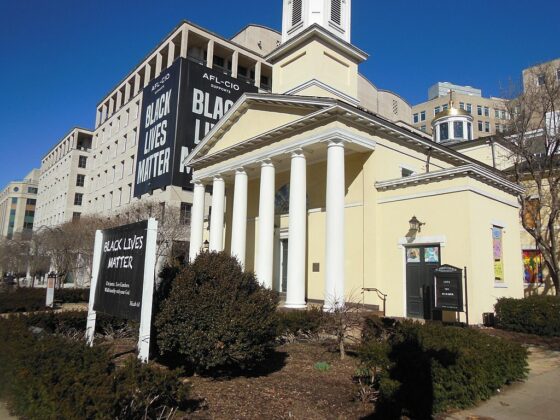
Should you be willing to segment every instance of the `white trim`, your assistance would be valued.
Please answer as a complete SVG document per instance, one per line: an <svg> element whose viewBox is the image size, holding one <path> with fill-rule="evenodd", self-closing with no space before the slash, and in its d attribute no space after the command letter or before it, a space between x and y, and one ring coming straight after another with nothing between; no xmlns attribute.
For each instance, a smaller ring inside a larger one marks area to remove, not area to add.
<svg viewBox="0 0 560 420"><path fill-rule="evenodd" d="M362 207L363 206L363 202L357 202L353 203L349 203L344 205L345 209L358 207ZM326 208L324 207L319 207L321 208L308 209L308 214L322 212L326 212Z"/></svg>
<svg viewBox="0 0 560 420"><path fill-rule="evenodd" d="M509 288L508 284L506 283L504 283L494 282L494 288L497 289L505 289Z"/></svg>
<svg viewBox="0 0 560 420"><path fill-rule="evenodd" d="M442 247L446 247L447 239L445 235L437 235L435 236L417 236L413 241L409 242L408 238L404 237L401 237L398 242L398 245L406 248L407 246L424 245L438 244Z"/></svg>
<svg viewBox="0 0 560 420"><path fill-rule="evenodd" d="M490 170L474 164L461 165L463 166L454 167L433 172L429 172L410 177L393 179L375 182L375 187L379 190L384 190L405 187L411 184L416 184L433 181L438 181L444 178L451 178L459 176L473 176L487 181L492 184L496 184L507 189L513 193L522 193L525 189L517 184L509 181L501 177L496 173Z"/></svg>
<svg viewBox="0 0 560 420"><path fill-rule="evenodd" d="M276 156L284 155L289 153L295 149L300 149L317 143L321 143L335 140L357 145L372 151L375 150L376 142L368 138L357 135L344 129L335 128L311 137L307 137L288 144L274 146L270 149L263 151L259 151L258 153L248 157L243 156L237 159L223 162L216 166L209 169L198 170L193 173L193 182L209 178L218 173L224 173L232 171L239 167L249 166L265 159L270 159Z"/></svg>
<svg viewBox="0 0 560 420"><path fill-rule="evenodd" d="M295 95L304 90L310 87L316 86L325 90L334 95L339 97L355 106L359 105L360 101L359 100L336 89L316 79L313 79L308 81L285 92L285 94L290 95Z"/></svg>
<svg viewBox="0 0 560 420"><path fill-rule="evenodd" d="M517 201L500 199L478 188L469 186L460 186L458 187L453 187L425 192L405 195L401 195L377 200L377 204L384 204L415 199L455 193L464 192L471 192L512 207L519 209L519 204Z"/></svg>

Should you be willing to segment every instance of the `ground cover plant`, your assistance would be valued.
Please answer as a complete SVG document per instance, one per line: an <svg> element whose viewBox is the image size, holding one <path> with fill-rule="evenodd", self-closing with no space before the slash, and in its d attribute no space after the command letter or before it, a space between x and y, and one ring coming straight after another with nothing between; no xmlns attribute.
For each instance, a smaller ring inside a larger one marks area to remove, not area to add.
<svg viewBox="0 0 560 420"><path fill-rule="evenodd" d="M73 340L61 335L50 334L41 328L28 326L31 320L20 317L12 317L0 320L0 378L0 398L7 401L10 408L15 414L23 418L34 419L60 418L69 419L121 419L170 418L182 407L187 405L187 390L176 373L149 365L141 365L134 357L118 368L114 363L107 346L87 347L83 340Z"/></svg>
<svg viewBox="0 0 560 420"><path fill-rule="evenodd" d="M560 336L560 297L556 296L533 295L523 299L505 298L499 299L495 306L496 318L496 326L501 329L518 332L548 336Z"/></svg>
<svg viewBox="0 0 560 420"><path fill-rule="evenodd" d="M158 347L161 353L180 361L199 372L215 372L250 368L263 361L274 348L277 329L276 309L278 302L277 294L259 285L253 272L244 272L236 259L224 253L212 253L204 252L199 255L195 261L185 267L173 281L168 298L163 301L155 323Z"/></svg>
<svg viewBox="0 0 560 420"><path fill-rule="evenodd" d="M489 398L502 386L525 378L527 370L527 350L518 344L484 334L472 329L445 326L438 324L421 324L407 321L397 323L391 322L386 329L380 329L388 336L382 340L374 333L365 340L359 351L362 369L369 373L371 384L377 391L376 413L382 418L399 418L404 415L414 418L430 418L433 414L456 408L464 408L469 407Z"/></svg>

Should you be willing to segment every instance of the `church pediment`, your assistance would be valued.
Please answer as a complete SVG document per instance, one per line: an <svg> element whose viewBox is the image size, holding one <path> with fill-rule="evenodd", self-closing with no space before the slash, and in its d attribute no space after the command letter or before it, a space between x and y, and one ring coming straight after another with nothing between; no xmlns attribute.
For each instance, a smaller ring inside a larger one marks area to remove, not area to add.
<svg viewBox="0 0 560 420"><path fill-rule="evenodd" d="M291 97L284 95L270 95L248 94L243 96L206 136L187 159L187 163L204 156L218 153L223 150L232 148L251 139L267 133L280 130L284 127L291 126L296 122L332 106L337 102L326 98Z"/></svg>

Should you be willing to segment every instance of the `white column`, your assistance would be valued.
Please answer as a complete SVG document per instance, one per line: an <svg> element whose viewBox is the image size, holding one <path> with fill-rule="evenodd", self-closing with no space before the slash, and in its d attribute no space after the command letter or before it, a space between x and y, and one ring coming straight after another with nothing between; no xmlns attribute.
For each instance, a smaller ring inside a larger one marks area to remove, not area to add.
<svg viewBox="0 0 560 420"><path fill-rule="evenodd" d="M233 209L231 247L231 255L237 258L243 268L245 266L246 242L247 218L247 201L248 179L247 174L243 168L236 170L235 179L233 205Z"/></svg>
<svg viewBox="0 0 560 420"><path fill-rule="evenodd" d="M265 287L272 289L273 285L273 264L274 234L275 202L275 167L271 161L266 161L261 164L260 193L259 199L258 240L258 257L256 267L258 281Z"/></svg>
<svg viewBox="0 0 560 420"><path fill-rule="evenodd" d="M219 252L223 250L223 239L224 217L225 186L225 182L221 176L216 176L213 180L212 203L212 208L211 217L209 251L214 251Z"/></svg>
<svg viewBox="0 0 560 420"><path fill-rule="evenodd" d="M205 201L205 186L200 182L194 182L193 202L191 214L190 242L189 257L189 261L193 261L200 252L202 248L203 244L204 217Z"/></svg>
<svg viewBox="0 0 560 420"><path fill-rule="evenodd" d="M168 52L167 67L170 67L172 64L174 60L175 50L175 45L173 41L172 40L169 44L168 48Z"/></svg>
<svg viewBox="0 0 560 420"><path fill-rule="evenodd" d="M335 306L344 304L345 270L345 227L345 175L344 146L343 142L332 141L328 143L326 205L326 245L325 268L325 300L324 309L328 311L333 310Z"/></svg>
<svg viewBox="0 0 560 420"><path fill-rule="evenodd" d="M288 267L287 292L285 307L289 308L302 308L306 307L305 295L306 263L306 221L307 217L306 194L306 159L302 150L298 150L292 153L291 160L289 211Z"/></svg>
<svg viewBox="0 0 560 420"><path fill-rule="evenodd" d="M188 46L189 32L187 28L184 28L181 33L181 38L180 55L181 57L186 58L188 53Z"/></svg>

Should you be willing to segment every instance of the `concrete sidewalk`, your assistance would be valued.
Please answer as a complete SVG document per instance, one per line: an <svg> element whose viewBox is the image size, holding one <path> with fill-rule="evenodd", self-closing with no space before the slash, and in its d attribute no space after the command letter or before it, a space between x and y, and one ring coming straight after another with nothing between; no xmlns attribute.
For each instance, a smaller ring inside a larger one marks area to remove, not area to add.
<svg viewBox="0 0 560 420"><path fill-rule="evenodd" d="M450 420L494 419L499 420L533 420L538 419L555 420L560 418L560 400L558 392L560 388L560 352L554 352L536 348L530 348L529 364L530 370L527 381L506 387L497 395L475 408L455 413L446 418Z"/></svg>
<svg viewBox="0 0 560 420"><path fill-rule="evenodd" d="M0 420L17 420L17 418L10 415L5 405L5 403L1 402L0 403Z"/></svg>

